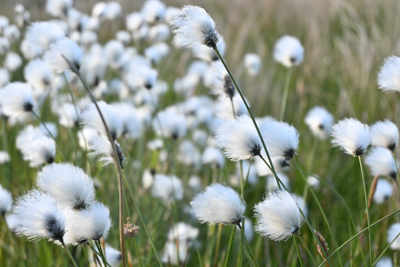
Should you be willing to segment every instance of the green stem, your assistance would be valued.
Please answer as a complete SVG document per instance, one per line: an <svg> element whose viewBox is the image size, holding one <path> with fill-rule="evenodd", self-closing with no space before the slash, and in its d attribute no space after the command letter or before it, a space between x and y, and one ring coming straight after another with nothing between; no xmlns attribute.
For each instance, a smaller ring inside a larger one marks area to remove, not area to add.
<svg viewBox="0 0 400 267"><path fill-rule="evenodd" d="M280 121L283 121L285 113L287 100L288 93L289 89L290 81L292 70L292 68L288 68L286 75L284 87L284 91L281 104L280 117L279 115Z"/></svg>
<svg viewBox="0 0 400 267"><path fill-rule="evenodd" d="M222 226L224 226L220 223L221 224L218 224L217 242L216 247L216 251L214 257L214 261L213 266L217 266L219 250L220 248L220 243L222 231Z"/></svg>
<svg viewBox="0 0 400 267"><path fill-rule="evenodd" d="M303 245L303 246L306 250L314 264L314 266L317 266L316 260L315 259L310 251L307 246L305 242L301 236L302 235L297 235L297 236Z"/></svg>
<svg viewBox="0 0 400 267"><path fill-rule="evenodd" d="M396 168L396 176L397 186L398 184L399 196L400 194L400 179L399 179L400 177L398 167L397 161L395 156L395 152L393 150L392 155Z"/></svg>
<svg viewBox="0 0 400 267"><path fill-rule="evenodd" d="M228 266L229 258L232 247L233 242L234 232L236 230L236 226L234 226L236 225L232 226L232 231L230 236L228 248L227 253L225 257L224 267L227 267Z"/></svg>
<svg viewBox="0 0 400 267"><path fill-rule="evenodd" d="M368 203L366 187L365 179L363 169L361 158L361 156L358 156L360 167L362 178L364 194L364 197L367 215L368 228L369 238L369 246L370 262L370 266L371 266L373 262L372 259L372 239L371 230L370 219Z"/></svg>
<svg viewBox="0 0 400 267"><path fill-rule="evenodd" d="M248 251L247 250L244 246L241 239L239 239L239 238L236 234L234 229L233 231L236 238L240 243L240 246L244 248L244 251L247 256L252 264L252 266L258 266L258 264L257 263L253 261L252 257L250 256Z"/></svg>
<svg viewBox="0 0 400 267"><path fill-rule="evenodd" d="M379 260L384 254L392 244L392 242L393 244L400 235L400 231L396 236L385 248L377 258L375 261L372 266L375 266L376 264Z"/></svg>
<svg viewBox="0 0 400 267"><path fill-rule="evenodd" d="M70 259L71 259L72 262L75 267L79 267L78 266L74 259L67 248L66 245L62 244L64 245L62 245Z"/></svg>
<svg viewBox="0 0 400 267"><path fill-rule="evenodd" d="M303 267L303 265L301 255L297 244L296 237L297 236L293 235L292 236L294 243L298 256L301 267Z"/></svg>

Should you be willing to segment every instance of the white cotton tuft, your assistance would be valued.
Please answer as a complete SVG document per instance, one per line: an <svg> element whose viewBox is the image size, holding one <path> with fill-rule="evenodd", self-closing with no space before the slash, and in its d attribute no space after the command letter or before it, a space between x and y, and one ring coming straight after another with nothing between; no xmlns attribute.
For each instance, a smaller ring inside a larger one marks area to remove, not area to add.
<svg viewBox="0 0 400 267"><path fill-rule="evenodd" d="M394 250L400 250L400 239L398 236L396 239L396 237L400 232L400 223L395 223L391 225L387 232L387 242L390 243L394 240L394 241L390 246L391 249Z"/></svg>
<svg viewBox="0 0 400 267"><path fill-rule="evenodd" d="M374 195L373 196L373 201L377 204L381 204L383 203L391 197L393 193L393 188L389 181L388 181L385 179L379 178L381 179L378 179Z"/></svg>
<svg viewBox="0 0 400 267"><path fill-rule="evenodd" d="M262 64L261 61L260 57L258 55L250 53L249 53L245 55L244 60L244 66L246 67L247 71L248 74L252 76L256 76L259 72Z"/></svg>
<svg viewBox="0 0 400 267"><path fill-rule="evenodd" d="M385 147L393 151L398 145L399 136L399 132L397 126L392 122L388 120L384 120L386 121L379 121L370 126L371 144L371 145L376 146L380 146Z"/></svg>
<svg viewBox="0 0 400 267"><path fill-rule="evenodd" d="M386 58L378 74L378 83L379 89L383 90L385 92L391 91L395 91L400 92L400 58L396 56L393 56Z"/></svg>
<svg viewBox="0 0 400 267"><path fill-rule="evenodd" d="M174 42L180 46L189 48L199 43L215 49L219 38L216 28L216 25L214 21L206 11L202 8L197 6L193 6L187 5L182 8L180 14L176 16L170 23L170 25L175 35L175 39Z"/></svg>
<svg viewBox="0 0 400 267"><path fill-rule="evenodd" d="M224 167L225 163L225 159L222 153L221 154L221 150L215 147L209 146L204 151L202 155L202 163L205 164L211 164L213 167L220 168Z"/></svg>
<svg viewBox="0 0 400 267"><path fill-rule="evenodd" d="M6 55L5 62L4 60L4 65L9 71L13 72L20 68L22 64L22 60L20 56L16 53L12 52L8 52Z"/></svg>
<svg viewBox="0 0 400 267"><path fill-rule="evenodd" d="M387 256L385 256L378 260L375 266L376 267L393 267L393 262L391 258Z"/></svg>
<svg viewBox="0 0 400 267"><path fill-rule="evenodd" d="M174 199L179 200L183 199L183 194L184 190L183 185L181 180L175 176L171 175L170 176L159 174L155 174L154 176L154 180L152 184L152 187L151 192L153 197L159 198L164 201L168 203L172 202Z"/></svg>
<svg viewBox="0 0 400 267"><path fill-rule="evenodd" d="M53 81L54 76L50 68L49 67L43 60L39 59L35 59L27 64L24 69L24 76L26 81L35 89L42 90L49 86Z"/></svg>
<svg viewBox="0 0 400 267"><path fill-rule="evenodd" d="M1 217L5 216L5 214L11 210L13 199L12 201L12 196L10 192L1 186L1 183L0 185L0 215Z"/></svg>
<svg viewBox="0 0 400 267"><path fill-rule="evenodd" d="M67 70L71 69L69 65L66 60L66 59L72 64L79 70L82 63L83 56L83 52L75 42L68 38L63 38L51 44L49 48L45 54L44 57L45 62L52 68L55 73L61 73Z"/></svg>
<svg viewBox="0 0 400 267"><path fill-rule="evenodd" d="M226 157L234 161L249 159L258 155L260 155L262 148L261 141L254 125L250 117L246 116L240 116L233 120L227 121L222 124L218 129L216 133L217 146L222 149Z"/></svg>
<svg viewBox="0 0 400 267"><path fill-rule="evenodd" d="M17 82L7 84L3 89L0 89L0 105L2 108L2 112L6 115L12 117L17 117L25 112L30 112L34 110L35 104L32 89L30 85L25 83Z"/></svg>
<svg viewBox="0 0 400 267"><path fill-rule="evenodd" d="M46 12L52 16L55 17L66 17L68 14L68 10L72 7L73 1L71 0L47 0L46 5Z"/></svg>
<svg viewBox="0 0 400 267"><path fill-rule="evenodd" d="M0 88L2 88L9 83L10 79L10 76L8 70L4 68L0 68Z"/></svg>
<svg viewBox="0 0 400 267"><path fill-rule="evenodd" d="M333 115L330 113L324 108L319 106L316 106L310 110L307 114L305 118L305 122L309 127L314 136L320 138L318 139L324 140L329 137L331 132L334 119Z"/></svg>
<svg viewBox="0 0 400 267"><path fill-rule="evenodd" d="M112 247L108 244L106 242L105 249L105 258L107 259L107 263L112 267L118 267L120 266L122 261L122 257L121 252L116 249ZM100 263L96 260L95 262L93 258L93 253L89 253L88 252L89 256L90 267L106 267L100 259ZM98 252L97 248L95 246L95 251Z"/></svg>
<svg viewBox="0 0 400 267"><path fill-rule="evenodd" d="M246 208L246 204L236 191L229 187L219 184L212 184L194 198L190 203L194 216L202 223L214 224L219 223L240 225L242 219L243 219Z"/></svg>
<svg viewBox="0 0 400 267"><path fill-rule="evenodd" d="M269 174L266 178L266 189L267 191L271 191L278 190L279 188L275 177L273 174ZM276 174L280 180L289 191L290 188L290 182L289 178L285 173L281 172L277 172ZM282 187L281 183L280 186Z"/></svg>
<svg viewBox="0 0 400 267"><path fill-rule="evenodd" d="M62 245L64 241L64 237L66 225L66 217L64 209L61 208L51 196L37 190L32 190L18 199L13 209L13 214L15 215L18 222L14 229L15 234L26 236L29 240L38 240L44 238Z"/></svg>
<svg viewBox="0 0 400 267"><path fill-rule="evenodd" d="M79 126L79 118L80 112L73 104L69 103L64 103L58 110L57 112L59 117L59 121L60 125L71 128Z"/></svg>
<svg viewBox="0 0 400 267"><path fill-rule="evenodd" d="M26 35L26 39L32 44L41 46L44 49L46 49L53 43L64 38L65 34L63 30L56 24L51 22L34 22L28 29Z"/></svg>
<svg viewBox="0 0 400 267"><path fill-rule="evenodd" d="M182 137L186 134L187 130L187 126L185 116L180 113L176 110L172 108L159 112L153 120L153 128L158 136L172 138L176 140Z"/></svg>
<svg viewBox="0 0 400 267"><path fill-rule="evenodd" d="M294 66L300 65L303 61L304 57L304 49L300 42L297 38L290 36L285 35L278 40L275 45L274 50L273 56L275 60L283 65L288 68Z"/></svg>
<svg viewBox="0 0 400 267"><path fill-rule="evenodd" d="M162 2L158 0L149 0L145 2L141 11L141 15L142 14L144 19L149 23L153 23L158 22L163 20L165 15L166 5Z"/></svg>
<svg viewBox="0 0 400 267"><path fill-rule="evenodd" d="M70 164L66 163L58 164L54 163L44 168L38 174L37 183L39 188L55 198L59 204L67 206L72 209L77 210L86 209L95 199L95 193L93 181L90 177L85 174L83 170Z"/></svg>
<svg viewBox="0 0 400 267"><path fill-rule="evenodd" d="M177 161L183 164L184 165L193 166L195 167L201 165L200 158L200 153L196 146L190 141L189 140L185 140L180 143L178 150Z"/></svg>
<svg viewBox="0 0 400 267"><path fill-rule="evenodd" d="M143 127L142 122L139 117L136 109L133 105L126 103L116 103L112 105L118 115L122 120L121 131L121 135L124 137L133 139L137 139L142 135Z"/></svg>
<svg viewBox="0 0 400 267"><path fill-rule="evenodd" d="M8 152L6 151L0 151L0 164L2 164L6 163L10 161L10 156Z"/></svg>
<svg viewBox="0 0 400 267"><path fill-rule="evenodd" d="M87 155L90 157L95 157L100 156L99 161L103 163L103 166L113 163L115 163L114 158L114 154L112 146L107 137L101 135L97 134L90 134L89 140L85 140L88 142L88 150L91 152ZM126 159L120 146L116 141L114 141L119 163L122 168Z"/></svg>
<svg viewBox="0 0 400 267"><path fill-rule="evenodd" d="M197 58L203 61L208 62L212 62L220 60L217 54L214 49L206 45L204 45L200 43L196 43L192 48L193 55ZM218 41L216 45L217 48L221 56L224 56L226 47L226 44L223 38L223 37L218 34ZM174 44L179 46L180 45L176 43L176 37L174 40Z"/></svg>
<svg viewBox="0 0 400 267"><path fill-rule="evenodd" d="M362 123L356 119L352 118L346 118L340 121L336 124L333 127L331 135L333 137L332 141L333 147L338 147L346 153L355 157L362 156L365 152L370 143L370 133L368 125Z"/></svg>
<svg viewBox="0 0 400 267"><path fill-rule="evenodd" d="M384 147L373 147L366 156L364 161L366 165L370 168L372 175L377 176L388 176L396 179L397 175L396 170L396 164L393 158L392 154L390 150Z"/></svg>
<svg viewBox="0 0 400 267"><path fill-rule="evenodd" d="M255 230L260 234L272 240L277 241L287 240L289 238L294 234L298 234L300 227L301 229L302 218L297 205L291 194L285 191L273 191L267 195L265 200L257 204L254 209L255 214L258 220Z"/></svg>

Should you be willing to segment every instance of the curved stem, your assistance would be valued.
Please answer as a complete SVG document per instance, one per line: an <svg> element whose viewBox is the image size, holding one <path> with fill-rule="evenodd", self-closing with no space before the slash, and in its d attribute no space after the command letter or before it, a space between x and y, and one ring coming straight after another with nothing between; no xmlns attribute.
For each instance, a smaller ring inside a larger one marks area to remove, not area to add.
<svg viewBox="0 0 400 267"><path fill-rule="evenodd" d="M377 265L376 264L379 260L384 254L388 248L392 245L400 235L400 231L396 236L385 248L377 258L375 261L372 265L373 266Z"/></svg>
<svg viewBox="0 0 400 267"><path fill-rule="evenodd" d="M62 244L64 245L62 245L70 259L71 259L71 261L75 267L79 267L78 266L74 259L67 248L66 245Z"/></svg>
<svg viewBox="0 0 400 267"><path fill-rule="evenodd" d="M284 119L285 112L286 108L287 98L289 89L290 81L292 70L292 68L288 68L286 75L284 87L284 91L281 104L280 115L279 117L281 121Z"/></svg>
<svg viewBox="0 0 400 267"><path fill-rule="evenodd" d="M303 265L301 255L297 244L296 237L297 236L293 235L292 236L294 243L298 256L301 267L303 267Z"/></svg>
<svg viewBox="0 0 400 267"><path fill-rule="evenodd" d="M304 247L307 251L314 264L314 266L317 266L317 264L315 259L310 251L307 246L305 242L301 236L302 235L297 235L297 236L303 245Z"/></svg>

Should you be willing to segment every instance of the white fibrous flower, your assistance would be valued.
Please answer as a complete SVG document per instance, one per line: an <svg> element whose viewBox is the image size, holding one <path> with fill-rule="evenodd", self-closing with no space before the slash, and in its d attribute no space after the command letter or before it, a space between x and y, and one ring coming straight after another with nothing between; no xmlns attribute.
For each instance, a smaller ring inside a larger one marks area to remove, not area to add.
<svg viewBox="0 0 400 267"><path fill-rule="evenodd" d="M56 151L55 145L55 141L51 138L46 135L40 128L35 128L31 125L28 125L24 130L19 133L16 139L16 146L21 152L23 156L24 160L29 161L31 167L37 167L45 163L50 164L54 162Z"/></svg>
<svg viewBox="0 0 400 267"><path fill-rule="evenodd" d="M193 227L190 225L183 222L180 222L172 228L168 233L168 239L171 241L177 240L182 241L188 241L191 239L196 239L199 233L198 229Z"/></svg>
<svg viewBox="0 0 400 267"><path fill-rule="evenodd" d="M362 123L356 119L352 118L346 118L334 125L331 134L333 138L332 143L334 147L338 147L346 153L356 157L361 156L365 153L367 148L370 144L370 133L368 125Z"/></svg>
<svg viewBox="0 0 400 267"><path fill-rule="evenodd" d="M280 63L286 67L290 67L299 65L303 62L304 54L304 49L300 42L297 38L287 35L282 37L276 42L273 55L275 60Z"/></svg>
<svg viewBox="0 0 400 267"><path fill-rule="evenodd" d="M77 211L72 210L68 210L66 215L66 231L65 235L64 240L67 245L75 245L93 240L100 241L100 238L107 236L111 225L110 212L108 208L103 204L98 202L90 203L90 206L84 209Z"/></svg>
<svg viewBox="0 0 400 267"><path fill-rule="evenodd" d="M206 131L197 129L193 131L192 135L192 139L195 144L201 147L204 147L207 143L207 139L209 138L209 134Z"/></svg>
<svg viewBox="0 0 400 267"><path fill-rule="evenodd" d="M220 96L217 103L215 107L215 112L219 118L223 119L224 120L229 120L233 119L237 117L243 116L248 114L248 111L243 100L242 99L239 94L235 94L232 99L229 98L224 96ZM233 114L233 108L235 112ZM247 99L246 102L248 103ZM233 106L232 104L233 101Z"/></svg>
<svg viewBox="0 0 400 267"><path fill-rule="evenodd" d="M99 161L103 163L104 166L109 165L107 164L115 163L114 158L114 154L112 146L108 139L104 136L98 134L90 135L90 139L86 140L88 144L88 150L91 152L87 155L90 157L95 157L100 156ZM115 149L116 147L117 158L121 167L125 164L126 159L120 146L116 141L114 141Z"/></svg>
<svg viewBox="0 0 400 267"><path fill-rule="evenodd" d="M396 237L400 232L400 223L395 223L391 225L387 232L387 242L390 243L394 240L394 241L390 246L391 249L394 250L400 250L400 239L398 236L396 239Z"/></svg>
<svg viewBox="0 0 400 267"><path fill-rule="evenodd" d="M200 153L196 146L190 141L189 140L185 140L180 143L178 151L177 160L179 162L185 165L192 166L196 166L200 165Z"/></svg>
<svg viewBox="0 0 400 267"><path fill-rule="evenodd" d="M7 38L3 37L0 37L0 55L4 55L8 52L10 48L10 44Z"/></svg>
<svg viewBox="0 0 400 267"><path fill-rule="evenodd" d="M66 127L75 127L79 126L79 109L75 108L74 104L68 103L64 103L58 110L57 112L59 117L59 121L60 125L62 125Z"/></svg>
<svg viewBox="0 0 400 267"><path fill-rule="evenodd" d="M122 12L120 3L119 3L116 1L111 1L110 3L109 1L105 10L104 16L106 19L111 21L116 19L121 16L121 12Z"/></svg>
<svg viewBox="0 0 400 267"><path fill-rule="evenodd" d="M189 178L188 183L189 187L195 192L197 193L201 191L202 187L202 183L201 178L195 175L193 175Z"/></svg>
<svg viewBox="0 0 400 267"><path fill-rule="evenodd" d="M94 130L89 128L85 128L80 131L79 130L77 134L79 141L79 145L82 149L87 150L89 149L89 140L90 140L95 136L100 135Z"/></svg>
<svg viewBox="0 0 400 267"><path fill-rule="evenodd" d="M4 16L0 16L0 34L3 34L5 29L9 26L9 20L8 18Z"/></svg>
<svg viewBox="0 0 400 267"><path fill-rule="evenodd" d="M83 56L83 52L75 42L68 38L64 38L51 44L49 48L45 54L44 57L45 62L52 68L55 73L61 73L67 70L70 70L71 68L67 62L66 59L72 64L79 70L82 63Z"/></svg>
<svg viewBox="0 0 400 267"><path fill-rule="evenodd" d="M378 179L374 195L373 196L373 201L378 204L382 204L383 203L391 197L393 193L393 188L391 184L385 179L379 178L381 179Z"/></svg>
<svg viewBox="0 0 400 267"><path fill-rule="evenodd" d="M301 210L303 213L306 218L308 214L308 209L306 205L306 203L303 197L295 194L292 194L293 197L298 206ZM301 218L302 220L303 222L303 217Z"/></svg>
<svg viewBox="0 0 400 267"><path fill-rule="evenodd" d="M205 80L205 84L210 88L212 93L216 95L220 95L228 97L232 99L235 95L236 90L233 83L226 70L222 63L218 61L214 62L213 62L207 73Z"/></svg>
<svg viewBox="0 0 400 267"><path fill-rule="evenodd" d="M22 64L22 60L20 56L16 53L12 52L8 52L5 59L4 64L4 65L9 71L13 72L20 68Z"/></svg>
<svg viewBox="0 0 400 267"><path fill-rule="evenodd" d="M150 189L154 181L154 176L156 173L154 169L148 170L147 168L143 173L142 180L142 184L144 189L146 190Z"/></svg>
<svg viewBox="0 0 400 267"><path fill-rule="evenodd" d="M133 139L136 139L140 137L142 133L143 127L142 122L139 117L138 118L137 112L134 106L127 103L117 103L111 105L115 108L114 109L118 115L122 120L121 131L121 136Z"/></svg>
<svg viewBox="0 0 400 267"><path fill-rule="evenodd" d="M16 42L20 37L20 31L16 25L9 25L4 31L4 35L10 42L11 43Z"/></svg>
<svg viewBox="0 0 400 267"><path fill-rule="evenodd" d="M379 259L375 266L376 267L393 267L393 262L391 258L387 256L385 257L381 257L383 258Z"/></svg>
<svg viewBox="0 0 400 267"><path fill-rule="evenodd" d="M162 262L168 264L178 265L178 264L183 262L187 259L186 255L188 251L189 248L186 242L179 242L178 246L176 241L170 241L168 240L165 245L164 252L161 259ZM178 260L178 252L179 254L179 263Z"/></svg>
<svg viewBox="0 0 400 267"><path fill-rule="evenodd" d="M218 223L240 225L242 219L243 219L246 208L246 204L236 191L229 187L217 183L209 186L202 192L195 197L190 203L194 216L202 223L214 224Z"/></svg>
<svg viewBox="0 0 400 267"><path fill-rule="evenodd" d="M99 107L104 119L113 140L117 139L120 136L123 122L121 118L114 107L110 105L103 101L98 101L97 103ZM95 104L91 103L82 113L82 121L85 128L90 128L95 130L103 136L106 137L108 136L106 129L99 114Z"/></svg>
<svg viewBox="0 0 400 267"><path fill-rule="evenodd" d="M170 30L168 26L169 25L161 24L157 24L159 25L152 26L149 30L148 36L148 40L152 43L157 43L162 42L169 38L170 34Z"/></svg>
<svg viewBox="0 0 400 267"><path fill-rule="evenodd" d="M46 5L46 12L52 16L55 17L66 17L68 14L68 10L72 7L73 1L71 0L47 0Z"/></svg>
<svg viewBox="0 0 400 267"><path fill-rule="evenodd" d="M266 189L267 191L271 191L278 190L279 188L276 177L272 174L269 174L266 178L267 182L266 183ZM280 180L280 185L282 188L281 181L285 187L289 190L290 188L290 183L289 178L285 173L281 172L277 172L276 174L277 176Z"/></svg>
<svg viewBox="0 0 400 267"><path fill-rule="evenodd" d="M0 88L2 88L9 83L10 79L10 76L7 70L8 69L2 68L0 68Z"/></svg>
<svg viewBox="0 0 400 267"><path fill-rule="evenodd" d="M382 65L378 74L378 84L379 88L385 92L390 91L395 91L400 92L400 73L399 69L400 65L400 58L396 56L393 56L386 58L383 65Z"/></svg>
<svg viewBox="0 0 400 267"><path fill-rule="evenodd" d="M166 8L165 15L164 19L165 23L170 23L174 18L180 14L180 9L176 7L170 6Z"/></svg>
<svg viewBox="0 0 400 267"><path fill-rule="evenodd" d="M124 44L126 46L128 46L131 41L131 36L129 32L125 31L118 31L116 34L116 39L120 42Z"/></svg>
<svg viewBox="0 0 400 267"><path fill-rule="evenodd" d="M288 160L292 159L296 153L299 142L299 134L293 126L286 123L273 120L264 120L259 127L269 153L271 157L282 157Z"/></svg>
<svg viewBox="0 0 400 267"><path fill-rule="evenodd" d="M265 200L259 203L253 209L258 220L255 230L260 234L272 240L277 241L287 240L289 238L294 234L298 234L302 224L302 219L298 205L289 192L285 191L274 191L267 194Z"/></svg>
<svg viewBox="0 0 400 267"><path fill-rule="evenodd" d="M316 175L312 175L307 178L307 182L309 185L310 186L314 189L319 189L320 185L320 180L317 178L320 178Z"/></svg>
<svg viewBox="0 0 400 267"><path fill-rule="evenodd" d="M151 150L151 151L160 150L162 149L160 148L162 148L164 144L162 139L156 139L149 141L147 144L147 148Z"/></svg>
<svg viewBox="0 0 400 267"><path fill-rule="evenodd" d="M214 167L218 168L222 168L225 164L225 159L219 148L214 147L210 146L204 150L202 157L202 163L205 164L210 164Z"/></svg>
<svg viewBox="0 0 400 267"><path fill-rule="evenodd" d="M176 140L184 136L187 132L187 128L185 116L180 113L176 110L172 108L170 108L163 111L159 112L153 120L153 128L157 135L163 137L171 138Z"/></svg>
<svg viewBox="0 0 400 267"><path fill-rule="evenodd" d="M397 175L396 170L396 164L394 159L390 150L384 147L372 147L369 152L365 158L365 163L370 169L372 175L377 176L388 176L396 179Z"/></svg>
<svg viewBox="0 0 400 267"><path fill-rule="evenodd" d="M112 247L108 244L106 242L105 249L105 257L107 261L108 264L112 267L116 267L120 266L122 259L122 257L121 252L116 249ZM101 260L99 261L93 259L93 253L89 253L88 252L89 256L90 267L106 267ZM95 246L95 251L98 252L97 248Z"/></svg>
<svg viewBox="0 0 400 267"><path fill-rule="evenodd" d="M10 156L8 152L6 151L0 151L0 164L8 163L10 160Z"/></svg>
<svg viewBox="0 0 400 267"><path fill-rule="evenodd" d="M49 67L43 60L39 59L35 59L27 64L24 69L24 77L27 82L35 89L43 90L51 84L53 80L54 76L50 68Z"/></svg>
<svg viewBox="0 0 400 267"><path fill-rule="evenodd" d="M240 167L241 163L239 162L236 163L236 171L235 173L229 180L230 185L234 186L238 186L240 185L242 173L243 173L243 177L244 181L250 185L255 185L258 181L257 171L255 167L255 166L248 161L242 161L242 168Z"/></svg>
<svg viewBox="0 0 400 267"><path fill-rule="evenodd" d="M104 47L104 52L106 56L107 60L111 67L115 69L119 67L120 65L120 61L123 55L125 50L123 44L119 41L113 40L109 40Z"/></svg>
<svg viewBox="0 0 400 267"><path fill-rule="evenodd" d="M319 139L324 140L329 137L332 129L332 125L334 121L334 118L332 114L328 112L325 108L317 106L316 106L310 110L307 114L305 118L305 122L309 127L314 136L318 137Z"/></svg>
<svg viewBox="0 0 400 267"><path fill-rule="evenodd" d="M26 38L29 42L40 46L44 49L47 49L50 45L50 44L55 42L64 38L65 34L63 30L56 24L51 22L34 22L28 29L26 34Z"/></svg>
<svg viewBox="0 0 400 267"><path fill-rule="evenodd" d="M180 46L189 48L199 43L215 49L219 38L216 28L216 24L207 12L201 7L188 5L183 7L180 14L173 19L170 23L170 25L175 35L175 43Z"/></svg>
<svg viewBox="0 0 400 267"><path fill-rule="evenodd" d="M384 120L386 121L379 121L370 126L371 144L371 145L376 146L380 146L385 147L392 151L397 147L398 143L399 136L399 132L397 126L392 122L388 120Z"/></svg>
<svg viewBox="0 0 400 267"><path fill-rule="evenodd" d="M26 39L25 39L21 42L20 49L23 55L26 59L31 60L41 57L44 53L45 52L45 48L37 44L33 43ZM0 53L1 51L1 43L0 45ZM1 37L0 39L1 41Z"/></svg>
<svg viewBox="0 0 400 267"><path fill-rule="evenodd" d="M17 217L18 222L14 229L14 232L19 235L24 236L31 240L37 240L45 238L58 244L64 244L64 239L66 224L66 217L65 212L50 195L44 193L37 190L32 190L17 200L12 212Z"/></svg>
<svg viewBox="0 0 400 267"><path fill-rule="evenodd" d="M56 138L58 134L58 130L56 124L55 124L51 122L43 122L45 123L41 123L39 127L40 127L40 129L43 133L44 134L48 137L52 137L52 136Z"/></svg>
<svg viewBox="0 0 400 267"><path fill-rule="evenodd" d="M25 112L29 112L33 111L35 104L32 89L30 85L25 83L17 82L7 84L3 89L0 89L0 105L2 108L2 112L6 115L12 117L17 117Z"/></svg>
<svg viewBox="0 0 400 267"><path fill-rule="evenodd" d="M136 68L131 72L133 76L129 78L134 80L129 80L128 83L130 83L130 86L134 88L136 87L141 88L145 88L149 90L155 87L157 80L158 73L155 69L145 66L140 66L140 68ZM131 84L131 81L135 82Z"/></svg>
<svg viewBox="0 0 400 267"><path fill-rule="evenodd" d="M11 210L12 204L12 196L10 192L2 187L0 183L0 216L5 216L5 214Z"/></svg>
<svg viewBox="0 0 400 267"><path fill-rule="evenodd" d="M244 65L246 68L249 75L254 76L258 74L261 67L261 60L259 56L255 54L249 53L245 55L244 60Z"/></svg>
<svg viewBox="0 0 400 267"><path fill-rule="evenodd" d="M127 30L131 31L132 32L136 32L140 30L140 28L146 24L147 24L144 19L143 15L139 12L134 12L132 13L127 15L126 18L126 22L125 20Z"/></svg>
<svg viewBox="0 0 400 267"><path fill-rule="evenodd" d="M261 140L251 119L247 116L241 116L232 120L224 122L218 129L216 133L217 146L223 150L225 156L234 161L249 159L258 155L260 155L262 148Z"/></svg>
<svg viewBox="0 0 400 267"><path fill-rule="evenodd" d="M163 59L169 54L170 50L169 46L165 43L158 43L156 44L151 46L145 49L144 53L145 53L146 58L150 60L153 63L158 63Z"/></svg>
<svg viewBox="0 0 400 267"><path fill-rule="evenodd" d="M214 49L206 45L204 45L200 43L197 43L193 46L192 51L194 56L199 59L206 62L212 62L220 60L217 54ZM226 44L222 36L218 35L218 41L216 45L217 48L221 56L224 56L226 47Z"/></svg>
<svg viewBox="0 0 400 267"><path fill-rule="evenodd" d="M159 198L169 203L173 201L175 199L180 201L183 197L183 193L184 189L181 180L175 176L169 175L171 176L168 176L160 174L155 174L151 192L152 192L152 196Z"/></svg>
<svg viewBox="0 0 400 267"><path fill-rule="evenodd" d="M153 23L164 20L166 6L164 3L158 0L149 0L145 2L141 11L141 13L146 21L149 23Z"/></svg>
<svg viewBox="0 0 400 267"><path fill-rule="evenodd" d="M86 209L95 199L95 193L93 181L90 177L85 174L83 170L70 164L66 163L58 164L54 163L43 168L41 172L38 173L37 183L39 188L55 198L59 204L67 206L75 210L79 210Z"/></svg>

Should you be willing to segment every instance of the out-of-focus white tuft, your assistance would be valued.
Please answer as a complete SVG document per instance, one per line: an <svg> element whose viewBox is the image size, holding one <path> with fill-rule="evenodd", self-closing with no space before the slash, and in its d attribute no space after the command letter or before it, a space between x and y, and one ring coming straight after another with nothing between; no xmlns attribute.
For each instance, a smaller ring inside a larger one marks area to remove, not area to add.
<svg viewBox="0 0 400 267"><path fill-rule="evenodd" d="M65 59L66 59L72 64L79 70L81 66L83 57L83 52L75 42L68 38L63 38L51 44L49 48L44 55L44 59L47 64L52 68L55 73L61 73L67 70L70 70L71 68Z"/></svg>
<svg viewBox="0 0 400 267"><path fill-rule="evenodd" d="M43 60L39 59L35 59L27 64L24 69L24 77L25 79L34 89L43 90L52 84L54 76L50 68L49 67Z"/></svg>
<svg viewBox="0 0 400 267"><path fill-rule="evenodd" d="M378 74L378 78L377 80L379 88L385 92L395 91L400 92L400 58L396 56L392 56L385 59L383 65L382 65Z"/></svg>
<svg viewBox="0 0 400 267"><path fill-rule="evenodd" d="M375 191L373 198L373 201L378 204L382 204L383 203L391 197L393 193L393 188L391 184L385 179L379 178L381 179L378 179Z"/></svg>
<svg viewBox="0 0 400 267"><path fill-rule="evenodd" d="M208 146L204 151L202 157L202 163L205 164L210 164L214 167L217 168L221 168L223 167L225 163L225 159L223 155L220 150L219 148Z"/></svg>
<svg viewBox="0 0 400 267"><path fill-rule="evenodd" d="M46 49L53 43L64 38L65 34L63 30L56 24L51 22L34 22L28 29L26 35L26 40L27 40L34 45L38 45L45 49Z"/></svg>
<svg viewBox="0 0 400 267"><path fill-rule="evenodd" d="M384 120L386 121L379 121L370 126L371 144L371 145L376 146L380 146L385 147L393 151L398 145L399 136L399 132L397 126L392 122L388 120Z"/></svg>
<svg viewBox="0 0 400 267"><path fill-rule="evenodd" d="M184 115L180 114L176 109L170 108L163 111L159 112L153 120L153 127L158 136L172 138L176 140L182 137L186 134L187 130L186 120Z"/></svg>
<svg viewBox="0 0 400 267"><path fill-rule="evenodd" d="M334 121L334 118L332 114L328 112L325 108L318 106L316 106L310 110L307 114L305 118L305 122L309 127L314 136L318 137L319 139L324 140L329 137L332 129L332 125Z"/></svg>
<svg viewBox="0 0 400 267"><path fill-rule="evenodd" d="M278 40L275 45L274 49L273 56L275 60L283 65L288 68L294 66L300 65L303 61L304 57L304 49L300 42L297 38L290 36L285 35Z"/></svg>
<svg viewBox="0 0 400 267"><path fill-rule="evenodd" d="M0 216L5 216L5 214L11 210L12 206L12 202L13 202L11 193L0 185Z"/></svg>
<svg viewBox="0 0 400 267"><path fill-rule="evenodd" d="M396 239L396 237L400 232L400 223L395 223L391 225L387 232L387 242L390 243L394 240L394 241L390 246L391 249L394 250L400 250L400 239L398 236Z"/></svg>
<svg viewBox="0 0 400 267"><path fill-rule="evenodd" d="M169 203L175 200L173 199L180 200L183 198L183 194L184 190L183 185L181 180L175 176L171 175L155 174L154 176L154 180L152 186L151 192L153 197L159 198L164 201L168 203Z"/></svg>
<svg viewBox="0 0 400 267"><path fill-rule="evenodd" d="M246 68L248 74L252 76L256 76L259 72L262 64L261 61L260 57L258 55L250 53L249 53L244 56L244 65Z"/></svg>
<svg viewBox="0 0 400 267"><path fill-rule="evenodd" d="M397 175L396 170L396 164L393 158L392 154L390 150L384 147L372 147L369 152L365 158L365 163L370 169L372 175L376 176L388 176L396 179Z"/></svg>

